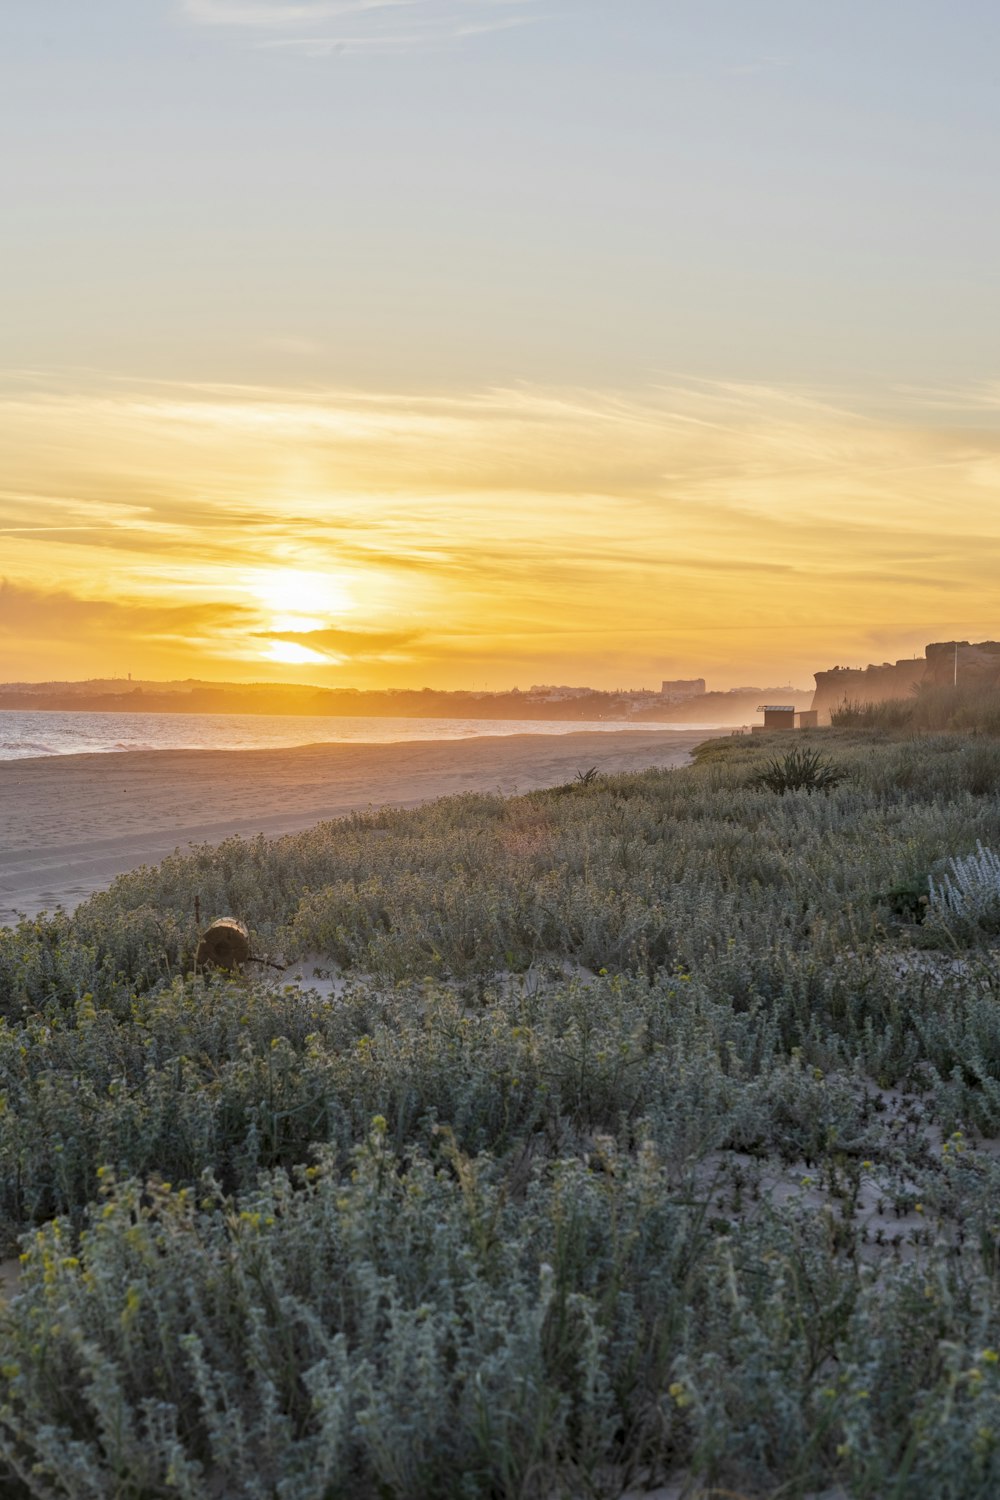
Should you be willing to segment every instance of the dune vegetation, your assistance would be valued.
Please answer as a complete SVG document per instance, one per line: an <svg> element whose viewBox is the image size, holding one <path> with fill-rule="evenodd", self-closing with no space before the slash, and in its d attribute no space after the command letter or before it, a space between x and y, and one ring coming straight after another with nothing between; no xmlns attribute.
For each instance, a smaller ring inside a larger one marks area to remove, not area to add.
<svg viewBox="0 0 1000 1500"><path fill-rule="evenodd" d="M960 681L957 686L921 683L908 697L872 702L846 701L831 713L831 723L838 728L880 729L891 732L932 733L967 732L1000 737L1000 688L994 682Z"/></svg>
<svg viewBox="0 0 1000 1500"><path fill-rule="evenodd" d="M1000 851L1000 746L985 738L834 730L786 738L733 736L704 746L689 769L578 781L516 798L463 795L409 811L379 810L279 840L229 840L127 875L77 909L0 931L0 1231L21 1267L0 1347L0 1487L4 1496L57 1500L236 1497L264 1500L612 1497L680 1475L747 1496L799 1497L836 1486L852 1497L963 1500L1000 1494L1000 1149L1000 899L989 899L990 851ZM245 921L260 959L319 973L314 989L263 963L247 975L190 972L200 915Z"/></svg>

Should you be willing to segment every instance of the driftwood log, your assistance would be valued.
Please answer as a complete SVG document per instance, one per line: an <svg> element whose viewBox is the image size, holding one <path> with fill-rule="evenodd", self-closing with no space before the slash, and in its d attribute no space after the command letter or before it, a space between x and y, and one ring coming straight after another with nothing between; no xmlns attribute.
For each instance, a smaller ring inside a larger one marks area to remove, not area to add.
<svg viewBox="0 0 1000 1500"><path fill-rule="evenodd" d="M251 958L249 932L243 924L232 918L220 918L211 924L201 936L196 953L195 962L197 967L211 966L228 970L237 970Z"/></svg>

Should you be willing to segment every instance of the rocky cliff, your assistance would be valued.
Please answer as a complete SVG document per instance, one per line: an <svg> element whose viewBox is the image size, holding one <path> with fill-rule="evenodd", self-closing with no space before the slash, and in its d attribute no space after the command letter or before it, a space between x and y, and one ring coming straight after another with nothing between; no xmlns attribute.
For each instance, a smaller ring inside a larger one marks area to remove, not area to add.
<svg viewBox="0 0 1000 1500"><path fill-rule="evenodd" d="M811 707L819 711L821 725L829 722L830 712L845 703L872 703L909 697L921 684L944 686L954 682L957 645L958 679L963 684L974 682L987 686L1000 686L1000 643L991 641L976 643L950 641L927 644L924 658L906 659L858 668L837 667L815 673L816 688Z"/></svg>
<svg viewBox="0 0 1000 1500"><path fill-rule="evenodd" d="M956 647L957 643L957 676L959 684L968 685L974 683L987 687L1000 686L1000 643L992 641L971 644L965 641L930 644L926 647L926 669L923 681L929 684L945 686L954 682L956 671Z"/></svg>

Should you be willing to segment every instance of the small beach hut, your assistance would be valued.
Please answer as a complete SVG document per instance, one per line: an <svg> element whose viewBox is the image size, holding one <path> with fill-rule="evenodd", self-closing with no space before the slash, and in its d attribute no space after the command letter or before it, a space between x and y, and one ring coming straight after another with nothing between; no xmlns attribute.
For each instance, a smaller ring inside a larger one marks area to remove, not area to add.
<svg viewBox="0 0 1000 1500"><path fill-rule="evenodd" d="M794 705L758 705L758 712L762 711L764 715L764 722L762 726L752 726L756 729L765 731L776 730L793 730L795 726L795 717L796 711Z"/></svg>

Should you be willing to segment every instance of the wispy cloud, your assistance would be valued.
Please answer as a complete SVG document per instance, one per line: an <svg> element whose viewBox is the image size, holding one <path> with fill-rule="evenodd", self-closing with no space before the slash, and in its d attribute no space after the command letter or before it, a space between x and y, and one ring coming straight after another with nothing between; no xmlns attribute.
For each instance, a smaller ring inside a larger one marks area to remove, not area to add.
<svg viewBox="0 0 1000 1500"><path fill-rule="evenodd" d="M68 639L93 646L114 638L133 640L140 647L177 648L198 639L207 645L221 634L249 632L256 616L248 609L226 604L179 604L133 600L115 600L87 597L64 589L50 590L19 584L0 578L0 641L29 639L36 643L58 644Z"/></svg>
<svg viewBox="0 0 1000 1500"><path fill-rule="evenodd" d="M194 24L251 35L257 48L321 57L347 53L388 54L436 48L528 25L542 19L535 0L306 0L302 3L279 0L181 0L183 14ZM317 32L320 23L330 23L329 31Z"/></svg>
<svg viewBox="0 0 1000 1500"><path fill-rule="evenodd" d="M322 628L317 630L307 631L284 630L280 631L254 631L255 638L273 641L282 640L332 651L354 659L381 655L388 651L396 651L413 645L419 638L419 631L361 631L338 628Z"/></svg>
<svg viewBox="0 0 1000 1500"><path fill-rule="evenodd" d="M195 22L206 25L264 29L304 24L311 25L317 21L363 15L369 17L376 12L405 9L422 4L424 0L317 0L313 3L269 3L265 0L182 0L184 13Z"/></svg>

